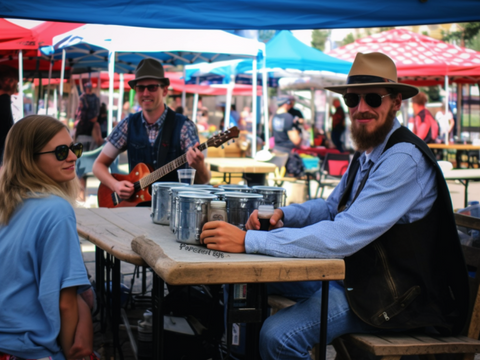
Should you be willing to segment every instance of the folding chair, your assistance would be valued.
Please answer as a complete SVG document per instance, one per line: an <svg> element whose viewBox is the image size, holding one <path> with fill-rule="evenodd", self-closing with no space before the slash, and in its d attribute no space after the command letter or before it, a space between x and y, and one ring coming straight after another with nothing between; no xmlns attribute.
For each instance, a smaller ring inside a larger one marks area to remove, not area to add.
<svg viewBox="0 0 480 360"><path fill-rule="evenodd" d="M324 158L320 172L319 186L318 186L315 197L318 198L318 193L320 190L320 197L323 197L325 187L335 187L339 182L343 175L347 171L350 161L350 154L344 153L343 154L327 153Z"/></svg>

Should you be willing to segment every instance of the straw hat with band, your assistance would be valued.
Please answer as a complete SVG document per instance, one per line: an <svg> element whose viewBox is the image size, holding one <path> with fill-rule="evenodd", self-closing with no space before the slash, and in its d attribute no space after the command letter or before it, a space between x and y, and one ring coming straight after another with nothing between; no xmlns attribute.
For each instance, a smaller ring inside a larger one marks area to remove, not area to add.
<svg viewBox="0 0 480 360"><path fill-rule="evenodd" d="M402 94L402 99L407 99L416 95L419 91L416 87L409 85L398 83L396 66L391 58L382 53L376 52L364 54L362 53L357 53L348 76L346 85L325 87L325 89L341 94L345 94L348 88L371 87L385 87L394 89Z"/></svg>
<svg viewBox="0 0 480 360"><path fill-rule="evenodd" d="M164 70L162 64L158 61L152 58L148 58L142 60L137 66L135 73L135 79L129 81L128 83L131 88L134 89L137 81L145 79L155 79L160 81L163 85L168 86L170 85L170 80L165 77Z"/></svg>

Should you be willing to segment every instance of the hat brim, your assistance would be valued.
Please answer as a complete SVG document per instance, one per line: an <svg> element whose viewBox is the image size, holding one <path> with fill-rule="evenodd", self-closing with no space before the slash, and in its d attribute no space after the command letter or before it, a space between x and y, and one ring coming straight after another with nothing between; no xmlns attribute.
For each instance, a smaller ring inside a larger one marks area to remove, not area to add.
<svg viewBox="0 0 480 360"><path fill-rule="evenodd" d="M128 81L129 86L133 89L138 81L146 79L153 79L161 81L164 85L168 86L170 85L170 81L169 78L162 77L148 76L144 76L142 77L136 78L132 80Z"/></svg>
<svg viewBox="0 0 480 360"><path fill-rule="evenodd" d="M325 89L330 91L344 95L347 91L348 88L373 87L378 87L393 88L398 90L398 92L402 94L402 100L408 99L418 94L419 90L415 87L410 85L397 83L390 83L380 82L378 83L363 83L333 86L325 87Z"/></svg>

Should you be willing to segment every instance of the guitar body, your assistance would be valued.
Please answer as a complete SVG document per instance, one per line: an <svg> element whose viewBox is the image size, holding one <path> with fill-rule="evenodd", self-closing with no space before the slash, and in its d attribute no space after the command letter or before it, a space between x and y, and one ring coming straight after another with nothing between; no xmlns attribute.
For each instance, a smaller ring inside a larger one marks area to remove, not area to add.
<svg viewBox="0 0 480 360"><path fill-rule="evenodd" d="M158 169L154 170L146 165L142 163L137 164L133 170L127 175L115 174L111 174L115 179L121 181L126 180L135 185L135 192L130 199L124 200L119 198L117 194L101 183L98 190L98 203L99 207L113 208L120 207L137 207L140 203L152 201L152 197L148 190L149 186L159 179L187 162L186 153ZM208 147L218 147L229 140L239 136L239 131L237 127L233 127L219 134L215 135L197 147L201 152Z"/></svg>
<svg viewBox="0 0 480 360"><path fill-rule="evenodd" d="M108 187L101 183L98 189L98 206L101 207L111 208L122 207L134 207L143 202L151 201L151 194L149 193L148 188L142 189L135 193L133 195L130 199L125 200L121 199ZM150 174L151 172L150 168L146 165L142 163L138 163L135 167L128 175L116 174L111 174L115 179L121 181L125 180L134 183L139 181L144 177Z"/></svg>

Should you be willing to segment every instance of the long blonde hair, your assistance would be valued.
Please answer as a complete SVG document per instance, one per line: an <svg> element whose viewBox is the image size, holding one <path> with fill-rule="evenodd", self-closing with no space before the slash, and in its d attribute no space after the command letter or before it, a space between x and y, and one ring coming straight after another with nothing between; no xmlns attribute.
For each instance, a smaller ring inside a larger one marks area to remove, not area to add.
<svg viewBox="0 0 480 360"><path fill-rule="evenodd" d="M73 206L79 189L79 184L77 178L63 183L57 183L43 172L36 164L34 154L40 152L54 136L62 130L67 128L64 124L52 117L48 116L31 115L24 118L16 123L10 130L6 139L3 166L0 172L0 224L7 224L15 210L24 199L47 196L51 194L67 199Z"/></svg>

